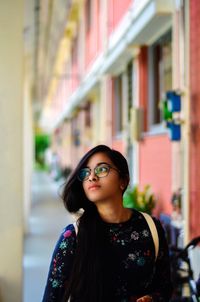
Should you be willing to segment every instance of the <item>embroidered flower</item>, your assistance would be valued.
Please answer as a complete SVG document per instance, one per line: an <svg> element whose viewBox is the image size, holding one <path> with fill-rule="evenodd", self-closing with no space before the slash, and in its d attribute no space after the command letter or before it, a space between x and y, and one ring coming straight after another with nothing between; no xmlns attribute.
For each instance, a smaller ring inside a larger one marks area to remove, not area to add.
<svg viewBox="0 0 200 302"><path fill-rule="evenodd" d="M63 263L57 268L58 272L62 273L62 268L64 267L64 263Z"/></svg>
<svg viewBox="0 0 200 302"><path fill-rule="evenodd" d="M142 234L144 237L148 237L149 235L149 231L145 229L146 230L143 230Z"/></svg>
<svg viewBox="0 0 200 302"><path fill-rule="evenodd" d="M72 232L71 230L68 230L63 234L64 238L67 238L71 236Z"/></svg>
<svg viewBox="0 0 200 302"><path fill-rule="evenodd" d="M117 239L116 235L115 237L114 235L112 238L113 241L116 241Z"/></svg>
<svg viewBox="0 0 200 302"><path fill-rule="evenodd" d="M64 241L62 241L60 245L60 249L62 250L66 248L67 247L67 243Z"/></svg>
<svg viewBox="0 0 200 302"><path fill-rule="evenodd" d="M137 260L137 264L140 266L144 266L145 262L145 261L144 257L139 257Z"/></svg>
<svg viewBox="0 0 200 302"><path fill-rule="evenodd" d="M53 262L53 266L55 269L57 262L57 261L54 257Z"/></svg>
<svg viewBox="0 0 200 302"><path fill-rule="evenodd" d="M138 240L139 238L139 233L135 231L133 231L131 235L131 239Z"/></svg>
<svg viewBox="0 0 200 302"><path fill-rule="evenodd" d="M136 255L134 254L129 254L128 256L128 260L129 259L134 261L136 259Z"/></svg>
<svg viewBox="0 0 200 302"><path fill-rule="evenodd" d="M52 281L52 287L55 288L59 287L59 281L55 279Z"/></svg>

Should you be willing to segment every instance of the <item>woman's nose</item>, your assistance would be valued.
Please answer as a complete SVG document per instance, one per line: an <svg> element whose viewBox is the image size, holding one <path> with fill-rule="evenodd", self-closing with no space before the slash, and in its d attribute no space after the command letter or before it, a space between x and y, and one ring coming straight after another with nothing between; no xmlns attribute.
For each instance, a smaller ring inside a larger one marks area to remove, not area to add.
<svg viewBox="0 0 200 302"><path fill-rule="evenodd" d="M96 181L98 178L94 171L91 171L91 173L89 177L89 181Z"/></svg>

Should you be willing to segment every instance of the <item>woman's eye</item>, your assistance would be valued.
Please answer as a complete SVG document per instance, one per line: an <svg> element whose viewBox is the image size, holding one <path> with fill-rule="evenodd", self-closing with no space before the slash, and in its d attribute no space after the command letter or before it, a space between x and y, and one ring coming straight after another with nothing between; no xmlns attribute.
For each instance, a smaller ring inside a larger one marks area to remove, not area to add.
<svg viewBox="0 0 200 302"><path fill-rule="evenodd" d="M98 167L97 171L99 172L97 173L107 172L108 171L108 167L104 166L100 166L102 167Z"/></svg>
<svg viewBox="0 0 200 302"><path fill-rule="evenodd" d="M88 177L90 175L90 171L86 169L82 169L84 170L81 170L79 176L82 178Z"/></svg>
<svg viewBox="0 0 200 302"><path fill-rule="evenodd" d="M85 171L85 176L89 176L90 175L90 171L88 170Z"/></svg>

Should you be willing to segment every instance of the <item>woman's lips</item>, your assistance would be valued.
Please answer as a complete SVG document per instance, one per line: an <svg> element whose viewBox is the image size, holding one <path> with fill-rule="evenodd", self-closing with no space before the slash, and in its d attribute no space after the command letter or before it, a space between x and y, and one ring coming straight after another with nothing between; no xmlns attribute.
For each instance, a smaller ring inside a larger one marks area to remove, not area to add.
<svg viewBox="0 0 200 302"><path fill-rule="evenodd" d="M101 187L98 185L91 185L93 186L89 186L88 189L89 190L93 191L94 190L99 189Z"/></svg>

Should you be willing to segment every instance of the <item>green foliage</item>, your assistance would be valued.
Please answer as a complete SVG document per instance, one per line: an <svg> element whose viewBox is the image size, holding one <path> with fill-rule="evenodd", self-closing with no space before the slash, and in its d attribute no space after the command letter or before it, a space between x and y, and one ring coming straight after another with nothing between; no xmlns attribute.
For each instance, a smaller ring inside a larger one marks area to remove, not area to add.
<svg viewBox="0 0 200 302"><path fill-rule="evenodd" d="M45 159L44 157L46 149L50 146L50 139L49 135L45 134L36 134L35 137L35 159L37 163L40 167L44 167L45 165Z"/></svg>
<svg viewBox="0 0 200 302"><path fill-rule="evenodd" d="M143 191L138 190L138 186L135 186L132 188L129 187L125 192L123 196L123 203L124 207L129 208L133 208L139 211L141 211L151 214L156 202L154 194L152 193L150 185L146 185Z"/></svg>

